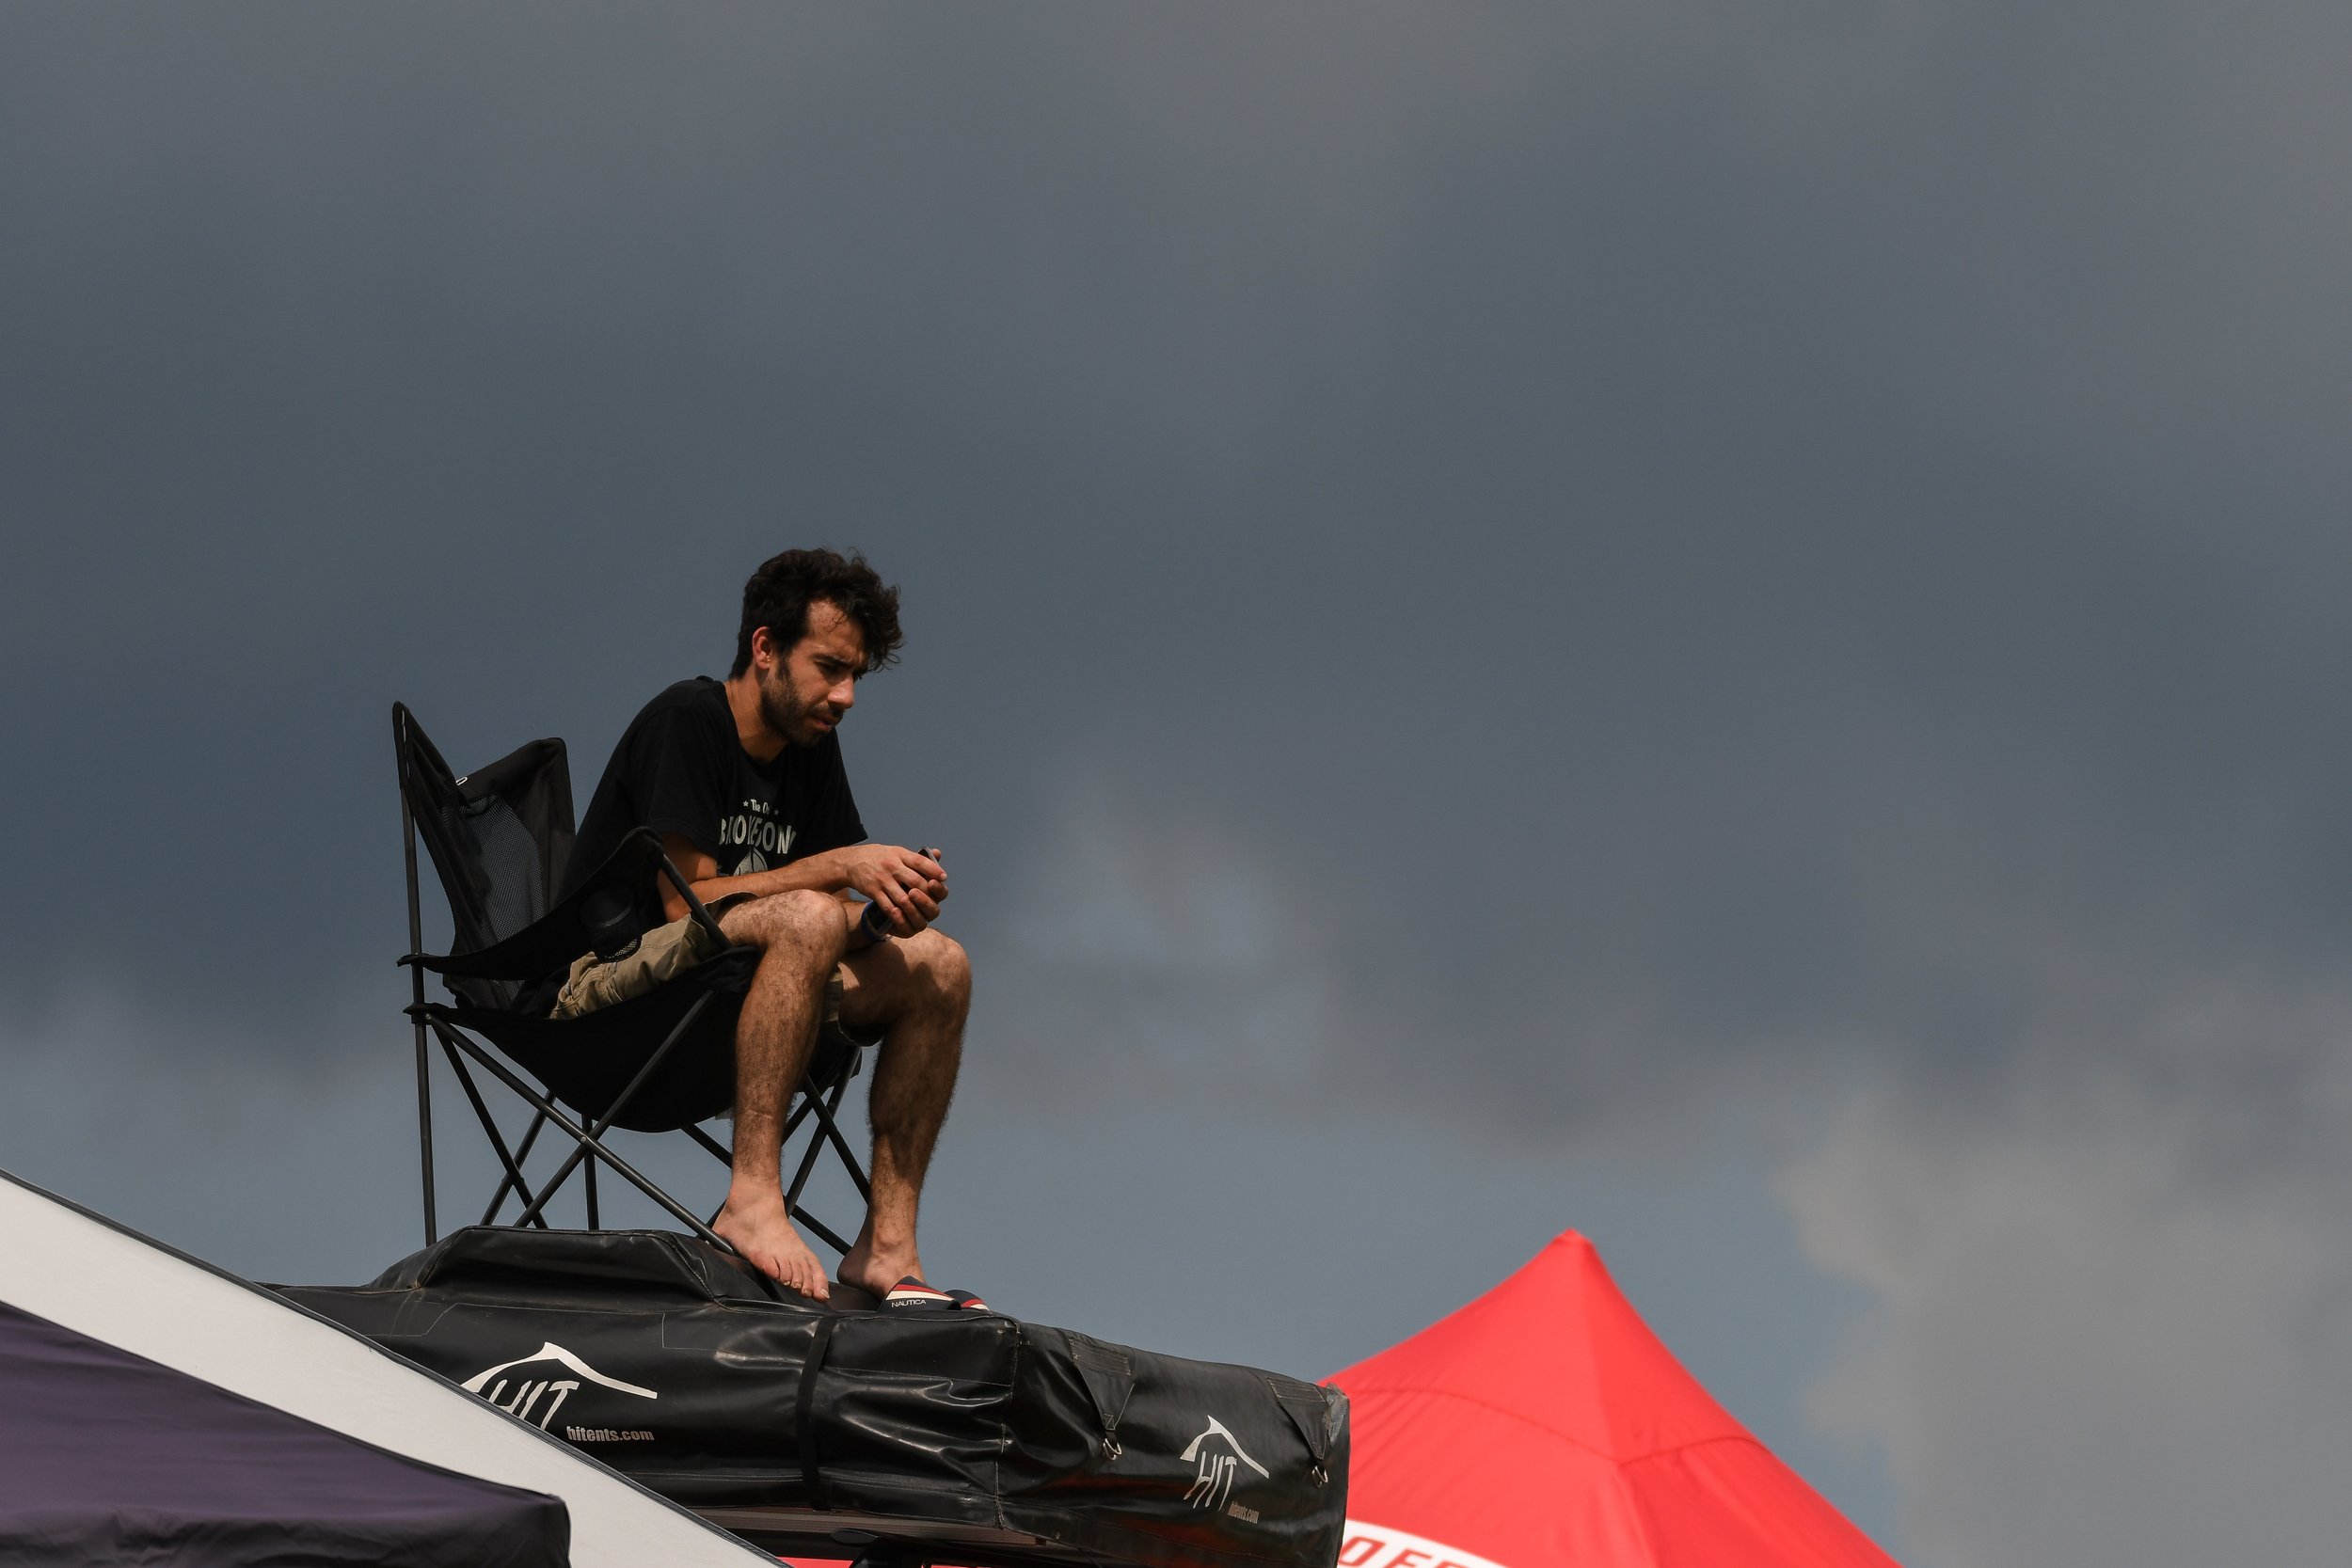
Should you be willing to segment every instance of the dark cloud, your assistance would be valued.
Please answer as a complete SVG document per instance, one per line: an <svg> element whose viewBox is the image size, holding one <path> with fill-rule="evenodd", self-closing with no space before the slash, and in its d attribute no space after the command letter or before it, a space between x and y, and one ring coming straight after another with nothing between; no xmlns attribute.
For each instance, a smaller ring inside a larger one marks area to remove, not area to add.
<svg viewBox="0 0 2352 1568"><path fill-rule="evenodd" d="M1765 1061L1824 1042L1981 1061L2023 1050L2052 984L2145 966L2328 967L2345 931L2342 629L2329 597L2341 446L2311 409L2342 404L2332 284L2345 232L2308 139L2342 114L2305 65L2333 20L2282 5L2211 46L2192 13L1821 8L1768 22L1708 11L1366 13L1341 37L1234 9L1038 18L720 10L691 28L632 13L208 14L130 28L64 10L12 21L7 293L9 506L22 521L9 608L11 817L43 826L7 932L24 991L103 913L160 969L230 962L274 904L352 911L287 925L294 974L372 962L389 927L382 709L405 694L470 757L542 729L572 734L585 773L643 689L721 657L731 594L747 563L787 537L863 541L909 584L917 642L854 737L868 791L961 832L976 890L1048 851L1056 771L1090 770L1135 820L1201 815L1301 924L1337 992L1330 1044L1343 1065L1549 1122L1695 1050ZM1421 1042L1454 1021L1485 1042L1426 1084Z"/></svg>

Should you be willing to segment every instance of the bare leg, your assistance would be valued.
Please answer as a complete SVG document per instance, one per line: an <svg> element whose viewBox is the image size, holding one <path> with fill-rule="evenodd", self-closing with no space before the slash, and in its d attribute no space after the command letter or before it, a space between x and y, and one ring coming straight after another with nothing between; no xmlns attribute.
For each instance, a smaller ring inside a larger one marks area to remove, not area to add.
<svg viewBox="0 0 2352 1568"><path fill-rule="evenodd" d="M841 902L822 893L802 892L764 896L732 908L722 918L722 927L732 942L763 949L741 1010L737 1034L737 1086L731 1180L727 1199L712 1228L754 1264L803 1296L823 1300L828 1296L826 1269L790 1223L781 1186L780 1148L783 1118L807 1063L818 1020L819 997L847 943Z"/></svg>
<svg viewBox="0 0 2352 1568"><path fill-rule="evenodd" d="M872 1194L866 1223L840 1268L843 1281L882 1294L905 1276L925 1277L915 1241L921 1185L954 1090L970 996L970 969L961 946L935 929L874 946L850 957L842 1019L853 1029L885 1028L868 1103L873 1138Z"/></svg>

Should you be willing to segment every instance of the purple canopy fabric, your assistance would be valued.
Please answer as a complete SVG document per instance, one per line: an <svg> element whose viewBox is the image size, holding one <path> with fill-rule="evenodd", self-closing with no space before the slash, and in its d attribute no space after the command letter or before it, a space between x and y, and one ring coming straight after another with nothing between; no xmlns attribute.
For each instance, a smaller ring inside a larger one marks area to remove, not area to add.
<svg viewBox="0 0 2352 1568"><path fill-rule="evenodd" d="M167 1560L190 1568L276 1563L416 1565L420 1568L562 1568L568 1560L569 1519L563 1501L401 1457L191 1377L0 1303L0 1561L71 1565Z"/></svg>

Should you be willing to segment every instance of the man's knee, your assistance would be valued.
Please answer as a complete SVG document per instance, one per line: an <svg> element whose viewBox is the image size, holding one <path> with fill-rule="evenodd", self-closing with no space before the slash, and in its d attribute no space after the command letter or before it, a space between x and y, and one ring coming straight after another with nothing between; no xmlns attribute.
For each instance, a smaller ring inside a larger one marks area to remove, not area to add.
<svg viewBox="0 0 2352 1568"><path fill-rule="evenodd" d="M723 930L735 942L769 948L782 943L837 955L846 941L846 926L840 902L830 895L811 890L796 890L758 896L731 908L720 918Z"/></svg>
<svg viewBox="0 0 2352 1568"><path fill-rule="evenodd" d="M968 1001L971 988L971 974L968 957L962 946L952 938L934 928L902 940L912 967L930 990L960 1006Z"/></svg>

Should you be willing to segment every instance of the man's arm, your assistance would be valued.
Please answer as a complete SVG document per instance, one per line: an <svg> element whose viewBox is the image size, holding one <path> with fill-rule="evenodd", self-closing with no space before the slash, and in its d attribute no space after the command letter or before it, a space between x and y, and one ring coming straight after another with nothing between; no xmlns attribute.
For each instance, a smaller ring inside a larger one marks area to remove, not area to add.
<svg viewBox="0 0 2352 1568"><path fill-rule="evenodd" d="M847 895L854 891L883 911L896 935L914 935L935 920L948 889L941 863L920 851L895 846L862 844L803 857L781 867L738 876L718 876L715 859L680 833L661 834L663 849L704 903L735 894L765 895L805 890L831 893L841 898L851 948L866 946L868 938L858 927L860 907ZM687 904L664 878L659 884L666 919L677 920L688 913Z"/></svg>

